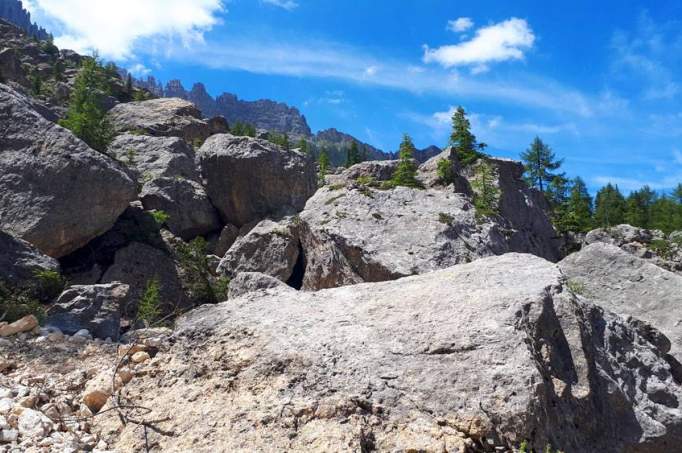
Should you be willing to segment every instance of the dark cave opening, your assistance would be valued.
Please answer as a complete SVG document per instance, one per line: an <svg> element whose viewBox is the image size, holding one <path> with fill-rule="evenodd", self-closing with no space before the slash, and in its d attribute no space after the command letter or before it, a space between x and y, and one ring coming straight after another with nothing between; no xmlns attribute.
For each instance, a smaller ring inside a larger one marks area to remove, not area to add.
<svg viewBox="0 0 682 453"><path fill-rule="evenodd" d="M306 266L306 262L305 253L300 243L299 244L299 254L291 275L286 284L294 289L299 290L302 288L304 279Z"/></svg>

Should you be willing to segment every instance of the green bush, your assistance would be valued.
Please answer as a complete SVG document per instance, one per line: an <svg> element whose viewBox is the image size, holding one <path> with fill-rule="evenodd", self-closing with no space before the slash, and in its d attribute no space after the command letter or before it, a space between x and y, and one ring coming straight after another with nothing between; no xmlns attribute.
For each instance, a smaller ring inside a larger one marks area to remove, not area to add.
<svg viewBox="0 0 682 453"><path fill-rule="evenodd" d="M437 161L437 174L439 182L444 185L448 185L454 183L454 172L452 166L452 160L444 158Z"/></svg>
<svg viewBox="0 0 682 453"><path fill-rule="evenodd" d="M175 247L175 255L180 268L183 285L188 293L193 303L197 305L209 303L216 303L218 299L211 283L212 278L206 253L207 244L205 238L198 237L188 243L182 242L177 243Z"/></svg>
<svg viewBox="0 0 682 453"><path fill-rule="evenodd" d="M39 301L50 302L59 296L66 286L66 282L58 271L44 269L46 270L36 270L34 273L35 280L34 295Z"/></svg>
<svg viewBox="0 0 682 453"><path fill-rule="evenodd" d="M452 215L442 212L439 213L439 219L438 217L439 222L444 224L451 225L452 225L454 221L454 217Z"/></svg>
<svg viewBox="0 0 682 453"><path fill-rule="evenodd" d="M150 214L154 219L156 223L159 227L161 227L166 224L166 222L170 219L170 215L165 212L166 211L160 210L152 210L154 211L150 211Z"/></svg>
<svg viewBox="0 0 682 453"><path fill-rule="evenodd" d="M225 276L221 276L216 279L212 286L214 294L218 302L219 301L224 301L228 299L228 294L230 282L229 278Z"/></svg>
<svg viewBox="0 0 682 453"><path fill-rule="evenodd" d="M155 278L148 281L144 291L138 303L137 320L141 321L148 327L158 321L161 315L160 300L160 287L158 279Z"/></svg>
<svg viewBox="0 0 682 453"><path fill-rule="evenodd" d="M498 205L500 194L500 190L496 187L494 171L491 165L487 162L483 161L476 169L476 173L471 185L474 191L473 201L476 211L476 216L479 220L485 218L494 216L498 214Z"/></svg>
<svg viewBox="0 0 682 453"><path fill-rule="evenodd" d="M46 313L44 308L37 299L30 294L30 290L21 290L13 289L4 282L0 281L0 319L11 323L28 315L35 315L41 323L44 320Z"/></svg>
<svg viewBox="0 0 682 453"><path fill-rule="evenodd" d="M585 292L585 285L577 280L569 279L567 283L568 290L577 295L583 295Z"/></svg>
<svg viewBox="0 0 682 453"><path fill-rule="evenodd" d="M670 258L673 252L672 248L672 244L668 241L663 239L656 239L651 241L649 245L649 249L653 251L662 258L666 259Z"/></svg>

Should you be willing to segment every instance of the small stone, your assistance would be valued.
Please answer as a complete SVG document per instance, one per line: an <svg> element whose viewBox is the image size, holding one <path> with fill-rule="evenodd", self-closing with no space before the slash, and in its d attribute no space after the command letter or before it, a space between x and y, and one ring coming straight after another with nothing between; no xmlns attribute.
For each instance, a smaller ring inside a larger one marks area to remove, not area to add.
<svg viewBox="0 0 682 453"><path fill-rule="evenodd" d="M121 381L124 385L128 383L133 379L134 375L130 369L126 368L122 368L117 372L118 376L121 380Z"/></svg>
<svg viewBox="0 0 682 453"><path fill-rule="evenodd" d="M110 395L109 393L101 390L94 390L85 394L83 398L83 402L92 413L95 414L105 405Z"/></svg>
<svg viewBox="0 0 682 453"><path fill-rule="evenodd" d="M136 364L143 363L151 358L150 357L148 353L144 351L139 351L132 355L131 360L134 363L138 363Z"/></svg>
<svg viewBox="0 0 682 453"><path fill-rule="evenodd" d="M14 429L3 429L0 433L0 441L5 443L14 442L18 440L19 433L18 430Z"/></svg>
<svg viewBox="0 0 682 453"><path fill-rule="evenodd" d="M91 334L90 334L89 330L85 329L81 329L74 334L74 336L78 336L87 337L91 338Z"/></svg>
<svg viewBox="0 0 682 453"><path fill-rule="evenodd" d="M19 405L20 405L27 408L34 408L37 401L37 397L34 395L29 395L19 400Z"/></svg>
<svg viewBox="0 0 682 453"><path fill-rule="evenodd" d="M82 344L87 342L88 340L88 338L84 336L78 335L74 335L70 337L69 336L69 341L76 344Z"/></svg>
<svg viewBox="0 0 682 453"><path fill-rule="evenodd" d="M28 315L10 324L5 324L0 326L0 336L4 337L13 335L24 332L31 331L39 325L38 319L33 315Z"/></svg>
<svg viewBox="0 0 682 453"><path fill-rule="evenodd" d="M12 399L8 398L0 398L0 414L5 415L9 414L12 409L14 406L14 402Z"/></svg>
<svg viewBox="0 0 682 453"><path fill-rule="evenodd" d="M12 346L12 343L9 339L5 338L0 338L0 347L8 347Z"/></svg>
<svg viewBox="0 0 682 453"><path fill-rule="evenodd" d="M52 423L48 418L38 411L25 408L20 414L18 420L18 432L24 437L33 438L46 436L52 429Z"/></svg>

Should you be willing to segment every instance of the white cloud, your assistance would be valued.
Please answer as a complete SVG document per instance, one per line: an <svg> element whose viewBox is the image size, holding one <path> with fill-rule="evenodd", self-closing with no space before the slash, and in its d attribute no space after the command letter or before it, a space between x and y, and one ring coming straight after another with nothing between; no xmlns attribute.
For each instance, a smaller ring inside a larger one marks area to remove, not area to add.
<svg viewBox="0 0 682 453"><path fill-rule="evenodd" d="M603 186L609 183L616 185L623 191L627 193L628 192L641 189L645 184L654 190L668 190L677 186L682 179L682 173L677 173L655 180L650 180L643 178L632 178L612 176L596 176L590 179L597 185Z"/></svg>
<svg viewBox="0 0 682 453"><path fill-rule="evenodd" d="M141 63L137 63L126 69L128 70L127 71L135 77L142 77L150 74L152 71Z"/></svg>
<svg viewBox="0 0 682 453"><path fill-rule="evenodd" d="M216 15L223 9L221 0L119 0L115 2L106 0L32 0L33 8L39 10L40 14L57 21L62 29L57 32L55 42L59 47L70 48L82 52L99 51L102 56L119 60L131 58L136 41L143 38L160 38L171 41L179 38L184 46L202 40L203 33L218 22Z"/></svg>
<svg viewBox="0 0 682 453"><path fill-rule="evenodd" d="M377 71L378 71L378 67L374 65L373 65L366 68L365 73L366 75L371 77L372 76L376 75Z"/></svg>
<svg viewBox="0 0 682 453"><path fill-rule="evenodd" d="M433 49L426 46L423 60L427 63L438 63L447 68L455 66L477 65L494 62L499 62L509 60L519 60L524 58L524 50L532 48L535 40L535 36L525 20L517 18L511 18L505 21L478 29L472 39L453 45L447 45Z"/></svg>
<svg viewBox="0 0 682 453"><path fill-rule="evenodd" d="M673 149L673 156L676 163L682 165L682 152L678 149Z"/></svg>
<svg viewBox="0 0 682 453"><path fill-rule="evenodd" d="M474 23L469 17L461 17L454 20L449 20L447 24L447 29L454 32L459 33L466 31L473 27Z"/></svg>
<svg viewBox="0 0 682 453"><path fill-rule="evenodd" d="M297 8L299 5L296 1L290 0L261 0L265 3L278 7L282 8L288 11L290 11Z"/></svg>

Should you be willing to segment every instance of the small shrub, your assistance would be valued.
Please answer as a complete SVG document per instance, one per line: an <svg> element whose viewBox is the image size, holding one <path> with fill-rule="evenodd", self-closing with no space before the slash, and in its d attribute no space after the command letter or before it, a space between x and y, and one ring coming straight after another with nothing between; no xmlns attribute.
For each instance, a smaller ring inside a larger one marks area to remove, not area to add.
<svg viewBox="0 0 682 453"><path fill-rule="evenodd" d="M205 238L198 237L188 243L180 242L175 246L175 255L181 270L181 275L184 286L194 304L217 303L216 295L210 282L212 277L209 269L209 265L206 253L207 244Z"/></svg>
<svg viewBox="0 0 682 453"><path fill-rule="evenodd" d="M361 185L362 186L358 187L358 191L363 195L369 198L374 198L372 191L369 186Z"/></svg>
<svg viewBox="0 0 682 453"><path fill-rule="evenodd" d="M345 184L334 184L329 186L328 185L329 190L334 191L339 190L345 187Z"/></svg>
<svg viewBox="0 0 682 453"><path fill-rule="evenodd" d="M583 295L585 292L585 288L584 284L576 280L570 279L567 282L567 284L568 290L577 295Z"/></svg>
<svg viewBox="0 0 682 453"><path fill-rule="evenodd" d="M439 182L444 185L448 185L454 183L454 172L452 166L452 162L448 159L442 158L437 163L437 174Z"/></svg>
<svg viewBox="0 0 682 453"><path fill-rule="evenodd" d="M355 181L358 185L365 186L373 186L377 184L376 179L373 177L369 175L363 175L355 179Z"/></svg>
<svg viewBox="0 0 682 453"><path fill-rule="evenodd" d="M521 442L519 449L519 453L529 453L528 450L528 445L527 441L523 440L525 441Z"/></svg>
<svg viewBox="0 0 682 453"><path fill-rule="evenodd" d="M136 152L133 148L126 150L126 164L132 167L135 163Z"/></svg>
<svg viewBox="0 0 682 453"><path fill-rule="evenodd" d="M38 300L47 302L51 301L61 294L66 285L66 282L59 272L47 269L42 269L34 271L35 283L35 296Z"/></svg>
<svg viewBox="0 0 682 453"><path fill-rule="evenodd" d="M442 223L450 226L453 224L454 220L453 216L449 214L440 211L438 220Z"/></svg>
<svg viewBox="0 0 682 453"><path fill-rule="evenodd" d="M46 312L44 308L36 298L31 295L29 290L23 290L13 289L0 280L0 320L8 322L13 322L27 315L34 315L41 322L45 319Z"/></svg>
<svg viewBox="0 0 682 453"><path fill-rule="evenodd" d="M161 314L160 301L160 287L158 279L155 278L148 281L138 304L137 319L142 322L148 327L157 321L158 321Z"/></svg>
<svg viewBox="0 0 682 453"><path fill-rule="evenodd" d="M214 295L218 301L224 301L228 299L228 295L230 282L230 278L225 276L221 276L216 279L212 286Z"/></svg>
<svg viewBox="0 0 682 453"><path fill-rule="evenodd" d="M668 241L663 239L658 239L650 241L649 248L662 258L666 259L671 257L673 252L672 248L672 244Z"/></svg>
<svg viewBox="0 0 682 453"><path fill-rule="evenodd" d="M155 210L150 212L150 214L154 219L158 226L161 227L170 219L170 215L165 212L166 211L160 210Z"/></svg>

